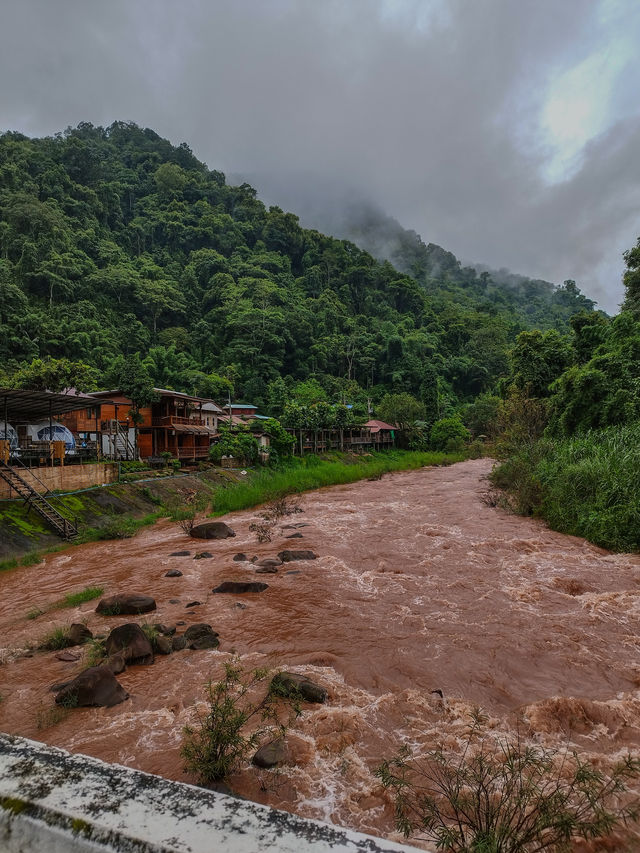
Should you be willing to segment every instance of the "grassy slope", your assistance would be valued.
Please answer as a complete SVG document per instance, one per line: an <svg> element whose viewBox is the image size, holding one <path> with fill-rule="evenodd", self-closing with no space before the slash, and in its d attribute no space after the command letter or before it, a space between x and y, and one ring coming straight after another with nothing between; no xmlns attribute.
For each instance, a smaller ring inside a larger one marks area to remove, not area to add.
<svg viewBox="0 0 640 853"><path fill-rule="evenodd" d="M493 483L510 494L514 508L522 512L542 516L554 530L581 536L602 547L619 552L640 551L640 423L628 426L607 428L567 439L545 440L515 455L493 473Z"/></svg>

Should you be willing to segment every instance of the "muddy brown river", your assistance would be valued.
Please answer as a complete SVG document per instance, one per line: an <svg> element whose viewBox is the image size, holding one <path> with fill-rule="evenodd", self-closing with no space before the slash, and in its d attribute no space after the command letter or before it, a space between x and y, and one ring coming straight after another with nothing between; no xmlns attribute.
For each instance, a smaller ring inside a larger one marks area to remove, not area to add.
<svg viewBox="0 0 640 853"><path fill-rule="evenodd" d="M490 460L472 460L450 467L389 474L381 479L325 489L300 497L304 512L281 523L304 523L303 538L285 539L294 531L277 527L272 543L258 544L249 529L259 510L234 513L225 518L238 535L225 541L205 542L188 538L174 523L162 522L128 540L84 545L48 556L45 563L0 575L0 729L178 780L195 781L183 772L180 756L182 729L203 697L205 681L221 674L222 662L237 653L247 666L285 667L306 674L330 691L327 705L306 707L289 736L296 763L273 772L246 768L230 781L244 796L313 817L395 839L392 808L372 771L403 743L419 748L463 743L472 708L482 708L492 737L516 731L546 746L572 746L601 766L640 744L640 555L613 555L580 539L549 531L542 522L514 516L483 501ZM54 725L47 714L54 701L48 686L78 674L83 663L58 661L54 652L19 653L55 627L83 620L97 634L132 618L96 616L93 602L27 619L27 613L90 585L102 585L106 594L131 591L154 595L159 610L140 619L168 624L206 622L221 634L218 651L184 651L157 658L153 666L133 666L117 677L131 697L113 708L75 709ZM255 566L231 560L237 552L265 557L293 547L313 549L319 559L282 566L277 574L255 576ZM264 580L270 587L261 594L213 595L212 588L224 580ZM207 549L214 557L194 561L194 553ZM629 840L606 849L636 849ZM163 577L170 568L179 568L183 577ZM182 548L191 551L190 557L169 556Z"/></svg>

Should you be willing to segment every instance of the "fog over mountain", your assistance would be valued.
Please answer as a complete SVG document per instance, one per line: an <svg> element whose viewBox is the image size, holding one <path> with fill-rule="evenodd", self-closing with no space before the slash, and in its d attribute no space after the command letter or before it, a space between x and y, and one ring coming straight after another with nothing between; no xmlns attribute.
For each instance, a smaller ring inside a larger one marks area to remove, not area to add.
<svg viewBox="0 0 640 853"><path fill-rule="evenodd" d="M6 0L0 34L0 127L35 135L51 134L82 121L106 125L119 118L148 126L175 142L186 141L209 166L247 177L265 200L300 213L303 224L344 235L354 200L367 202L467 262L477 262L557 282L571 278L606 310L614 313L621 298L622 251L634 244L640 232L640 56L640 5L633 0L539 0L533 4L506 0L204 0L110 0L109 4L74 0Z"/></svg>

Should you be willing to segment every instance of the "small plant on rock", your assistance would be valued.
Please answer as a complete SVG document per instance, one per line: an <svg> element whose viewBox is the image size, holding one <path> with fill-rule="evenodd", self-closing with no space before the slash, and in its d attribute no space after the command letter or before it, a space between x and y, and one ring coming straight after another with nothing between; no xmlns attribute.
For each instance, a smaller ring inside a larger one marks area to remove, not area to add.
<svg viewBox="0 0 640 853"><path fill-rule="evenodd" d="M384 787L394 792L397 828L407 837L425 838L435 843L437 848L455 853L537 853L541 851L569 851L572 839L594 839L606 837L621 823L626 824L639 818L637 805L629 800L627 782L640 774L640 760L627 756L606 775L572 752L563 752L525 744L521 739L491 741L477 736L481 718L476 716L461 755L452 754L440 748L431 750L418 759L405 746L393 759L383 762L376 772Z"/></svg>
<svg viewBox="0 0 640 853"><path fill-rule="evenodd" d="M232 774L253 749L265 738L272 740L285 734L289 724L300 712L297 704L273 695L268 689L261 699L255 695L257 691L270 675L268 669L256 669L245 671L238 659L224 663L224 677L218 682L209 681L206 687L207 711L196 710L196 719L193 725L185 727L181 753L185 763L185 771L195 773L201 782L208 783L223 780ZM286 718L285 722L280 721L283 714Z"/></svg>

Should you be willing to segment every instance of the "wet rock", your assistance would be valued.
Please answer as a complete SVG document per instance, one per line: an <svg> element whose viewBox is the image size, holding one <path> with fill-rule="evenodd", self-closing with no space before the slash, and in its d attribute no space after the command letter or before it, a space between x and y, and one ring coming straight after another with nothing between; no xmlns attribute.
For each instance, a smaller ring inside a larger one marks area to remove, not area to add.
<svg viewBox="0 0 640 853"><path fill-rule="evenodd" d="M312 550L284 550L279 552L278 557L284 562L308 560L312 560L317 558L317 556Z"/></svg>
<svg viewBox="0 0 640 853"><path fill-rule="evenodd" d="M65 662L73 662L79 660L80 656L81 656L80 652L63 651L56 654L55 657L58 660Z"/></svg>
<svg viewBox="0 0 640 853"><path fill-rule="evenodd" d="M244 562L249 560L249 559L246 554L242 553L238 553L233 556L233 561L240 562Z"/></svg>
<svg viewBox="0 0 640 853"><path fill-rule="evenodd" d="M188 603L185 605L186 609L192 608L201 605L201 602L196 600Z"/></svg>
<svg viewBox="0 0 640 853"><path fill-rule="evenodd" d="M261 592L268 588L268 584L257 582L242 582L226 581L221 584L212 590L215 593L230 593L234 594L255 593Z"/></svg>
<svg viewBox="0 0 640 853"><path fill-rule="evenodd" d="M181 636L175 636L171 638L172 642L172 648L174 652L182 650L186 648L187 644L184 636L180 635Z"/></svg>
<svg viewBox="0 0 640 853"><path fill-rule="evenodd" d="M190 551L186 550L182 550L180 551L173 552L168 556L177 557L190 556Z"/></svg>
<svg viewBox="0 0 640 853"><path fill-rule="evenodd" d="M294 533L284 537L287 539L293 539L304 538L302 533Z"/></svg>
<svg viewBox="0 0 640 853"><path fill-rule="evenodd" d="M168 655L172 653L173 647L172 638L161 634L156 637L155 642L155 649L158 653L164 655Z"/></svg>
<svg viewBox="0 0 640 853"><path fill-rule="evenodd" d="M301 523L294 523L281 526L283 530L288 529L296 529L305 527L310 526L309 523L305 523L299 522Z"/></svg>
<svg viewBox="0 0 640 853"><path fill-rule="evenodd" d="M182 572L176 569L172 569L165 573L164 577L179 577L184 576Z"/></svg>
<svg viewBox="0 0 640 853"><path fill-rule="evenodd" d="M279 738L262 746L257 750L252 759L252 763L261 768L269 768L274 767L282 763L286 760L287 754L284 739Z"/></svg>
<svg viewBox="0 0 640 853"><path fill-rule="evenodd" d="M197 560L201 559L205 559L212 558L213 554L212 553L207 551L203 551L203 552L196 553L193 559Z"/></svg>
<svg viewBox="0 0 640 853"><path fill-rule="evenodd" d="M279 568L275 565L270 565L268 566L263 566L256 569L256 573L277 573Z"/></svg>
<svg viewBox="0 0 640 853"><path fill-rule="evenodd" d="M62 690L70 684L71 684L72 680L66 680L61 682L57 682L53 684L49 687L49 691L54 692L58 692Z"/></svg>
<svg viewBox="0 0 640 853"><path fill-rule="evenodd" d="M105 664L109 667L114 675L120 674L122 672L126 669L126 663L124 654L121 652L116 654L115 654L105 660Z"/></svg>
<svg viewBox="0 0 640 853"><path fill-rule="evenodd" d="M105 650L109 657L118 654L122 654L126 664L138 664L145 665L152 664L154 659L153 649L150 641L140 626L136 623L127 623L112 630L105 642Z"/></svg>
<svg viewBox="0 0 640 853"><path fill-rule="evenodd" d="M286 572L285 571L285 575L297 575L301 574L301 571L299 570L291 570Z"/></svg>
<svg viewBox="0 0 640 853"><path fill-rule="evenodd" d="M299 698L305 701L315 703L324 703L328 695L327 690L303 675L287 672L282 672L275 675L271 682L270 689L277 694L293 698Z"/></svg>
<svg viewBox="0 0 640 853"><path fill-rule="evenodd" d="M176 599L170 599L169 602L171 604L179 604L180 602L180 600Z"/></svg>
<svg viewBox="0 0 640 853"><path fill-rule="evenodd" d="M55 697L55 704L73 706L92 706L111 707L127 699L129 695L116 679L110 667L106 665L101 665L85 670L62 689Z"/></svg>
<svg viewBox="0 0 640 853"><path fill-rule="evenodd" d="M93 633L83 623L72 623L67 632L68 645L71 646L80 645L93 638Z"/></svg>
<svg viewBox="0 0 640 853"><path fill-rule="evenodd" d="M140 594L117 594L102 599L96 608L96 612L105 615L129 615L133 614L138 615L144 613L150 612L156 609L156 602L152 597Z"/></svg>
<svg viewBox="0 0 640 853"><path fill-rule="evenodd" d="M282 565L282 560L278 558L268 557L270 558L263 558L257 561L256 565L260 567L268 567L278 566Z"/></svg>
<svg viewBox="0 0 640 853"><path fill-rule="evenodd" d="M173 636L176 632L176 626L167 626L161 623L154 623L153 626L160 634L167 636Z"/></svg>
<svg viewBox="0 0 640 853"><path fill-rule="evenodd" d="M191 531L191 536L196 538L205 539L224 539L236 536L235 531L225 523L220 521L212 521L208 522L204 522L194 526Z"/></svg>
<svg viewBox="0 0 640 853"><path fill-rule="evenodd" d="M199 623L191 626L186 630L183 636L186 644L189 649L197 650L206 649L214 649L219 646L218 633L214 631L210 625L203 623Z"/></svg>

